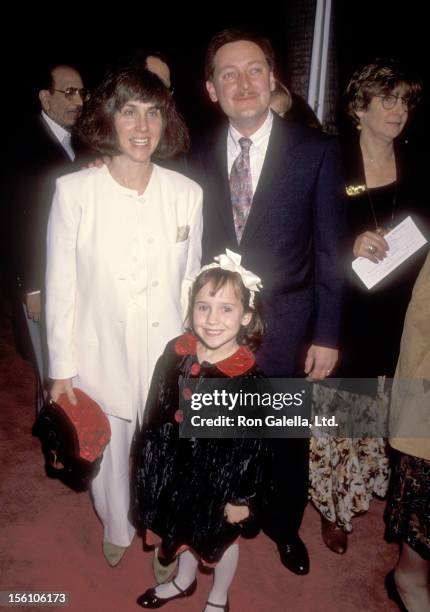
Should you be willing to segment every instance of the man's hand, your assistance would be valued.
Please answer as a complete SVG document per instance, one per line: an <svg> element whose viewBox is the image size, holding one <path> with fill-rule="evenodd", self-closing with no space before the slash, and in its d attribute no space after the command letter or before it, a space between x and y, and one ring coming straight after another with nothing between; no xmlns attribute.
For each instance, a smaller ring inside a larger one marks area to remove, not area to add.
<svg viewBox="0 0 430 612"><path fill-rule="evenodd" d="M41 292L31 294L26 294L26 302L25 304L28 318L36 322L40 321L41 309Z"/></svg>
<svg viewBox="0 0 430 612"><path fill-rule="evenodd" d="M239 506L233 505L227 502L224 509L224 515L227 522L232 524L239 523L245 520L249 517L250 512L248 506L244 505Z"/></svg>
<svg viewBox="0 0 430 612"><path fill-rule="evenodd" d="M102 158L96 158L94 159L85 166L84 165L83 169L89 168L93 168L95 167L100 169L101 168L105 165L109 165L111 161L111 157L107 156L103 156Z"/></svg>
<svg viewBox="0 0 430 612"><path fill-rule="evenodd" d="M305 362L305 372L308 376L309 379L316 380L323 380L330 375L338 360L338 350L336 349L314 345L310 345Z"/></svg>
<svg viewBox="0 0 430 612"><path fill-rule="evenodd" d="M55 380L51 388L50 393L51 397L53 401L57 401L59 396L64 393L66 394L71 404L76 405L77 403L76 397L73 390L72 379L70 378L68 379L59 379Z"/></svg>

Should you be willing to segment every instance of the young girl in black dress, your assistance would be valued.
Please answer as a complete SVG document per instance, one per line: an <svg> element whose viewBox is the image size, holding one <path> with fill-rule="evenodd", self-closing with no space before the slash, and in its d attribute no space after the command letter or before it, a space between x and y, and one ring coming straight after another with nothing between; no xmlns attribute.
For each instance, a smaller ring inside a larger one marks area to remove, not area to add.
<svg viewBox="0 0 430 612"><path fill-rule="evenodd" d="M203 267L191 290L187 324L188 332L168 343L156 366L147 403L145 421L135 447L133 476L134 518L136 525L141 531L146 530L147 544L155 534L161 541L159 556L167 563L179 555L178 570L173 580L149 589L137 599L137 603L144 608L159 608L171 600L191 596L196 588L196 573L199 561L215 566L213 587L209 594L204 612L229 611L228 590L234 576L238 561L238 540L243 525L257 505L265 445L263 439L239 438L229 439L179 438L179 423L183 416L179 407L180 381L194 379L197 383L205 378L258 378L263 376L256 366L253 352L260 344L263 326L254 302L261 280L240 266L240 256L228 251L215 259L219 262Z"/></svg>

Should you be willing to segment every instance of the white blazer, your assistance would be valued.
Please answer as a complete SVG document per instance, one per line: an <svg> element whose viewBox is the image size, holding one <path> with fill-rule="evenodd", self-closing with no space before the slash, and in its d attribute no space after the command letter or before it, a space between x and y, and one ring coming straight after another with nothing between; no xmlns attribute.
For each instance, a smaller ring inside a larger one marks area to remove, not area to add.
<svg viewBox="0 0 430 612"><path fill-rule="evenodd" d="M180 333L183 322L187 278L191 277L200 270L202 223L202 190L197 184L180 174L154 165L149 183L143 195L119 185L112 177L107 167L87 169L59 178L49 219L47 245L46 309L50 370L50 377L57 379L73 378L73 384L87 392L108 414L127 419L132 419L132 394L128 363L126 332L129 307L135 298L132 278L136 243L136 206L145 206L145 222L139 233L140 244L144 244L144 290L137 298L144 301L144 311L138 335L147 346L146 386L148 386L157 359L169 340Z"/></svg>

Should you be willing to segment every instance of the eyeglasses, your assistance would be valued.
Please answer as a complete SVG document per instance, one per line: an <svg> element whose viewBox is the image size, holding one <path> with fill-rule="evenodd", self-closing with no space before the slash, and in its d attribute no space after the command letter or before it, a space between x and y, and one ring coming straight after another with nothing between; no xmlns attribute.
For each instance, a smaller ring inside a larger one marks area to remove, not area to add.
<svg viewBox="0 0 430 612"><path fill-rule="evenodd" d="M374 96L381 99L382 105L385 110L391 110L397 105L397 101L400 99L402 103L403 110L409 111L411 107L410 103L408 99L398 95L399 94L391 94L389 95L380 95Z"/></svg>
<svg viewBox="0 0 430 612"><path fill-rule="evenodd" d="M51 88L51 91L53 91L61 93L68 99L73 99L78 93L83 101L86 101L89 97L89 91L85 88L68 87L64 90L54 89L56 88Z"/></svg>

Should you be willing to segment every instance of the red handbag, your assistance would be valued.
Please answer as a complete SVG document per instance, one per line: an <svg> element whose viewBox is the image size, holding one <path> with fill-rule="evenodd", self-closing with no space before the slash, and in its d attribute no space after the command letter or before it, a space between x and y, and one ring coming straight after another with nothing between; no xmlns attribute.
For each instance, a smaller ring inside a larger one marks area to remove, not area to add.
<svg viewBox="0 0 430 612"><path fill-rule="evenodd" d="M61 394L55 403L51 398L41 409L33 429L33 433L40 438L45 459L45 466L48 477L59 478L66 484L77 490L83 490L87 488L90 480L96 476L99 470L103 452L111 437L110 422L98 404L80 389L75 387L74 391L77 401L76 406L70 403L66 394Z"/></svg>
<svg viewBox="0 0 430 612"><path fill-rule="evenodd" d="M97 403L90 397L77 387L73 390L77 400L77 405L72 405L65 394L60 395L55 403L59 409L63 411L76 431L77 441L77 447L74 454L78 458L92 462L99 458L103 453L104 449L110 440L111 434L109 421L105 414Z"/></svg>

